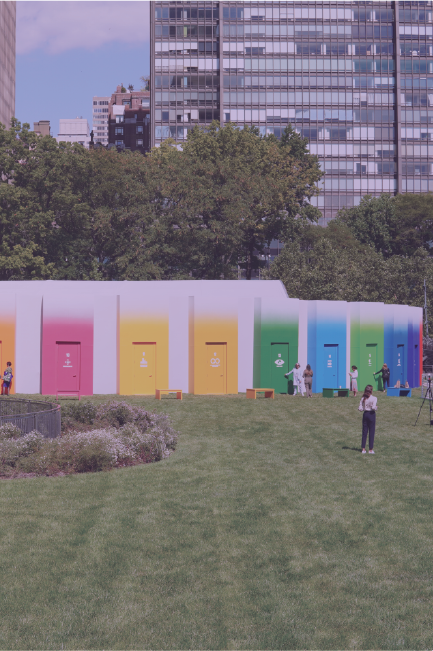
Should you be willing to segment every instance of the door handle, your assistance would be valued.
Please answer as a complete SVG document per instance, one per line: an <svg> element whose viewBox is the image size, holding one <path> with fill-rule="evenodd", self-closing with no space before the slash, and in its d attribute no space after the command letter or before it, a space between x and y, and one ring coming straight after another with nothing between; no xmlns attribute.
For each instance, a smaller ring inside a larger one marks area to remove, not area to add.
<svg viewBox="0 0 433 651"><path fill-rule="evenodd" d="M73 375L73 377L76 377L76 375Z"/></svg>

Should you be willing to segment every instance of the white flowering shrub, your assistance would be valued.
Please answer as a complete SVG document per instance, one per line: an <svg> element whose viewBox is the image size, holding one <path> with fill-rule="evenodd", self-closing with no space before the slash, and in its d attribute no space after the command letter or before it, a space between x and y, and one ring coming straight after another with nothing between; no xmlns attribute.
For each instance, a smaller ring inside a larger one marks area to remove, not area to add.
<svg viewBox="0 0 433 651"><path fill-rule="evenodd" d="M20 457L27 457L39 451L43 446L45 439L39 432L33 431L23 436L18 428L13 428L20 433L20 436L2 436L3 432L0 432L0 463L5 465L14 466ZM4 425L0 430L10 426L8 425ZM8 434L11 434L11 429L9 429Z"/></svg>
<svg viewBox="0 0 433 651"><path fill-rule="evenodd" d="M36 432L23 436L19 429L10 425L0 426L0 474L11 475L11 468L22 473L47 474L102 471L124 466L154 462L167 458L176 447L178 434L172 427L166 415L152 413L124 402L111 402L95 407L90 402L92 408L76 409L75 413L68 407L66 420L73 419L74 426L59 439L45 439ZM95 425L92 429L77 432L76 427L81 418L86 426Z"/></svg>

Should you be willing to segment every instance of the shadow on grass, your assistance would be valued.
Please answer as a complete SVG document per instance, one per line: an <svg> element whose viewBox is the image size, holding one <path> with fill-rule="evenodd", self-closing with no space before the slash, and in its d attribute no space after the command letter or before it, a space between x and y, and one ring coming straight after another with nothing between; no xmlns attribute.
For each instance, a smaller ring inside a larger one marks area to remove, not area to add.
<svg viewBox="0 0 433 651"><path fill-rule="evenodd" d="M342 449L345 450L350 450L360 452L362 452L362 449L360 448L346 446L342 446Z"/></svg>

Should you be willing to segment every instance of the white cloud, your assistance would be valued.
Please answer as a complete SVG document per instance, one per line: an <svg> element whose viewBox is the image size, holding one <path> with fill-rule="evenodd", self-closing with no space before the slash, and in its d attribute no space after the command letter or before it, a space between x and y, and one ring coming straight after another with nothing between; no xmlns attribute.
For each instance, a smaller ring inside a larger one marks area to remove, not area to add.
<svg viewBox="0 0 433 651"><path fill-rule="evenodd" d="M115 41L136 45L149 40L149 2L139 1L55 1L50 2L44 1L17 1L17 54L26 54L39 48L51 54L57 54L71 49L80 48L93 50L107 43Z"/></svg>

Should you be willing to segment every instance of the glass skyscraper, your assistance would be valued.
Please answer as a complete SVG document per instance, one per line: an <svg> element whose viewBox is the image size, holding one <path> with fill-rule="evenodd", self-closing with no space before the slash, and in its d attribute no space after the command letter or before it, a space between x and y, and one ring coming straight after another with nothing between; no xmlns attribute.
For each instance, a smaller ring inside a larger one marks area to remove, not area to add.
<svg viewBox="0 0 433 651"><path fill-rule="evenodd" d="M151 108L152 146L169 137L181 144L194 124L207 125L213 120L257 126L263 135L273 133L278 138L288 123L309 140L310 152L318 155L324 172L323 191L314 201L323 214L321 223L325 224L334 217L339 208L357 205L365 194L433 191L433 2L304 2L151 2Z"/></svg>

